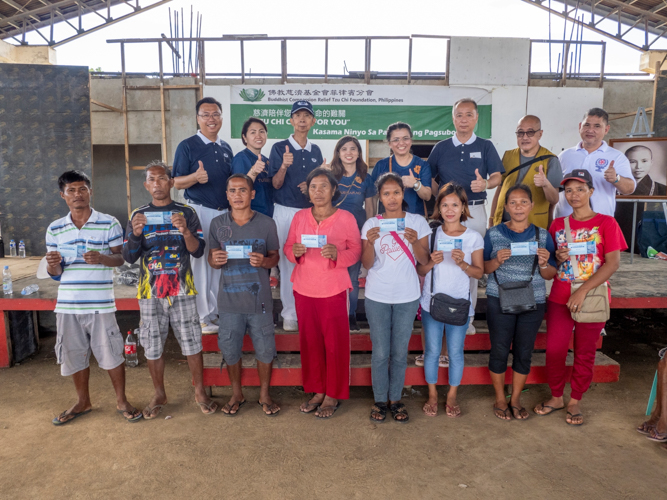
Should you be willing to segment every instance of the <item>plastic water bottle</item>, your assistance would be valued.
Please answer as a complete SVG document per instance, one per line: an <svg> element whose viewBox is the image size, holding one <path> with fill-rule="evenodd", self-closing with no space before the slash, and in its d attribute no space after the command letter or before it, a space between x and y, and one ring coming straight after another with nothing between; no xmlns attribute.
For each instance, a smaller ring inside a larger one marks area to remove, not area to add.
<svg viewBox="0 0 667 500"><path fill-rule="evenodd" d="M124 349L125 349L125 362L126 366L130 367L134 367L138 366L137 345L137 335L132 333L132 331L128 331L127 337L126 337Z"/></svg>
<svg viewBox="0 0 667 500"><path fill-rule="evenodd" d="M22 295L29 295L38 291L39 289L39 285L37 284L33 284L23 288L21 292Z"/></svg>
<svg viewBox="0 0 667 500"><path fill-rule="evenodd" d="M18 256L20 258L24 258L26 257L25 246L23 239L22 241L21 239L19 243Z"/></svg>
<svg viewBox="0 0 667 500"><path fill-rule="evenodd" d="M13 295L13 287L11 273L8 266L4 266L3 273L3 294L6 296Z"/></svg>
<svg viewBox="0 0 667 500"><path fill-rule="evenodd" d="M15 257L17 256L17 252L16 243L14 239L10 240L10 257Z"/></svg>

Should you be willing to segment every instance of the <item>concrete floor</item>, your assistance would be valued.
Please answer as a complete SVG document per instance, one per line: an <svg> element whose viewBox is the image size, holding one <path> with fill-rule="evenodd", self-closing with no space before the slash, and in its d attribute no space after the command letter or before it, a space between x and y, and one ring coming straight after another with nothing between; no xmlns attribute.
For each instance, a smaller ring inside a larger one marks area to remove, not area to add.
<svg viewBox="0 0 667 500"><path fill-rule="evenodd" d="M427 418L421 411L426 389L418 386L405 400L412 418L406 426L391 421L377 426L367 418L373 397L370 388L356 388L332 420L324 421L299 413L298 406L306 396L297 388L274 389L273 395L283 408L279 417L265 418L256 404L257 389L246 390L248 403L235 418L202 415L195 405L187 368L175 342L168 342L166 382L170 403L157 420L128 424L114 411L115 402L107 375L93 364L91 384L94 412L58 429L49 421L75 401L71 380L61 377L52 352L54 337L45 338L40 355L0 374L0 498L92 498L151 497L174 498L219 496L237 498L417 498L508 499L527 498L644 499L667 498L667 451L634 431L642 420L657 360L657 348L667 343L665 311L614 311L602 351L622 363L619 383L594 385L587 393L582 407L587 423L578 429L565 424L563 411L547 417L532 416L526 421L500 421L493 416L491 387L466 385L459 392L464 417L454 420L446 417L442 408L436 418ZM151 396L152 384L144 361L138 368L128 370L127 394L132 403L144 406ZM529 409L547 397L547 386L530 386L522 402ZM224 404L230 393L228 388L216 388L213 396ZM127 330L135 319L127 313L120 317L121 328Z"/></svg>

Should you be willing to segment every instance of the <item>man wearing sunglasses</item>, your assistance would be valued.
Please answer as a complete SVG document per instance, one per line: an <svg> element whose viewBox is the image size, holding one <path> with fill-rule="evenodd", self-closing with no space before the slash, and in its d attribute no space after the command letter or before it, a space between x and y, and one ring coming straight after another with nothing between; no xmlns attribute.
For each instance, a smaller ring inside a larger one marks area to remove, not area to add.
<svg viewBox="0 0 667 500"><path fill-rule="evenodd" d="M525 115L518 123L516 132L518 148L506 151L503 157L503 165L505 169L501 185L496 191L493 201L489 226L494 226L509 220L509 216L504 209L504 204L498 200L505 200L505 194L510 187L519 184L525 184L531 189L534 207L529 216L529 221L539 227L547 229L551 220L552 208L559 202L559 195L558 188L563 176L559 160L556 156L539 144L543 133L540 119L533 115Z"/></svg>
<svg viewBox="0 0 667 500"><path fill-rule="evenodd" d="M229 205L225 191L226 182L232 171L232 162L233 154L229 144L218 137L222 125L221 104L213 98L205 97L196 103L196 116L199 129L196 134L182 141L176 149L173 166L174 188L185 190L184 196L188 203L195 211L201 224L205 242L209 244L209 230L211 222L214 218L228 211ZM220 279L220 270L213 269L206 260L191 258L191 266L195 285L199 293L196 297L196 304L203 333L216 333L218 317L217 298Z"/></svg>

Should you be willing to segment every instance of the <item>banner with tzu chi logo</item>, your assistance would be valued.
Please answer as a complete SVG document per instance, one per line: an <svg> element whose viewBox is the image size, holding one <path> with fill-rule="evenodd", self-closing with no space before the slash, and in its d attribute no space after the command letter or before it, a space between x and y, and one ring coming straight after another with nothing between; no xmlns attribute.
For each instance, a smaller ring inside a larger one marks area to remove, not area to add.
<svg viewBox="0 0 667 500"><path fill-rule="evenodd" d="M455 132L452 116L453 103L462 98L473 98L478 104L479 119L475 132L480 137L491 138L491 93L485 89L465 87L394 85L301 84L287 85L231 85L231 138L241 138L242 123L250 117L260 118L267 123L269 139L284 139L294 131L289 121L291 108L294 101L307 100L312 103L317 121L308 135L312 139L337 139L345 135L351 135L363 140L384 140L387 126L398 121L406 122L412 127L415 140L441 140L452 136Z"/></svg>

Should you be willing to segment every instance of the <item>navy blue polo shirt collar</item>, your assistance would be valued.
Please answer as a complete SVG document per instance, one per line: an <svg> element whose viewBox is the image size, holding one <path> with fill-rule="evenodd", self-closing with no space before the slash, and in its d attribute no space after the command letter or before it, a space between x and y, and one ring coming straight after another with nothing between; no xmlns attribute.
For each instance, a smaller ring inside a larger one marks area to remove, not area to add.
<svg viewBox="0 0 667 500"><path fill-rule="evenodd" d="M606 153L609 147L606 141L602 141L602 142L601 146L594 152L599 152ZM585 149L583 145L583 141L582 141L580 142L579 142L576 148L578 152L579 151L585 150Z"/></svg>
<svg viewBox="0 0 667 500"><path fill-rule="evenodd" d="M213 142L204 136L200 129L197 132L197 136L202 140L205 145L207 145ZM220 137L217 137L217 138L215 142L218 146L222 146L222 141Z"/></svg>
<svg viewBox="0 0 667 500"><path fill-rule="evenodd" d="M463 144L466 145L470 145L475 142L477 138L476 134L473 132L469 140L464 143L463 143L458 139L456 134L455 133L452 137L452 142L455 147L457 147Z"/></svg>
<svg viewBox="0 0 667 500"><path fill-rule="evenodd" d="M308 138L307 141L306 146L303 148L294 140L293 135L290 135L288 140L292 146L295 150L302 150L302 149L307 151L310 153L312 148L312 144L310 140Z"/></svg>

